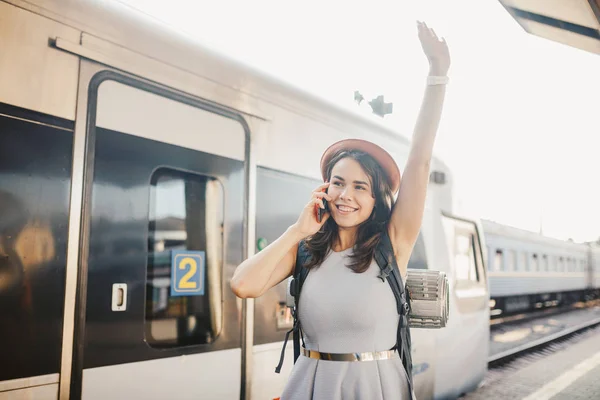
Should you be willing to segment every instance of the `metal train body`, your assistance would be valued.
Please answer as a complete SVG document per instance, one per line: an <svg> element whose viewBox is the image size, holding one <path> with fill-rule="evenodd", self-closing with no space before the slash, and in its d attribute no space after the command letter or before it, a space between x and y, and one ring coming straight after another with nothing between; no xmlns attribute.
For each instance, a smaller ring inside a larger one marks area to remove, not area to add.
<svg viewBox="0 0 600 400"><path fill-rule="evenodd" d="M401 166L405 164L409 142L373 116L335 106L208 50L115 1L0 0L0 240L0 351L4 366L0 371L0 398L89 399L274 399L280 395L292 368L293 350L289 345L282 374L274 373L290 318L285 303L285 281L257 300L236 299L228 284L236 265L277 237L296 220L312 189L320 183L318 166L321 153L332 142L349 137L365 138L386 147ZM444 330L412 330L415 389L419 399L453 398L480 385L487 368L489 325L486 250L480 223L453 216L452 174L438 159L434 159L422 231L409 267L444 270L450 279L450 321Z"/></svg>
<svg viewBox="0 0 600 400"><path fill-rule="evenodd" d="M594 243L575 243L547 237L542 235L489 221L483 219L482 223L489 257L488 264L488 271L492 311L491 317L529 311L534 309L571 303L587 299L593 296L598 297L600 289L600 248Z"/></svg>

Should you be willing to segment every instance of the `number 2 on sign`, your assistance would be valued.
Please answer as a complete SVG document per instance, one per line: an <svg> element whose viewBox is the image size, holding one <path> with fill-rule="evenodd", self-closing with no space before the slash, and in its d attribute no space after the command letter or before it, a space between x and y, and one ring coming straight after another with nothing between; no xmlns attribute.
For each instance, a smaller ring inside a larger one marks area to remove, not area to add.
<svg viewBox="0 0 600 400"><path fill-rule="evenodd" d="M181 289L197 289L197 282L189 280L196 274L197 268L197 263L194 259L189 257L184 257L179 263L179 269L184 270L189 266L189 271L182 276L177 286Z"/></svg>
<svg viewBox="0 0 600 400"><path fill-rule="evenodd" d="M200 296L204 295L204 284L203 280L205 275L205 251L175 250L171 250L171 281L173 284L171 285L170 296Z"/></svg>

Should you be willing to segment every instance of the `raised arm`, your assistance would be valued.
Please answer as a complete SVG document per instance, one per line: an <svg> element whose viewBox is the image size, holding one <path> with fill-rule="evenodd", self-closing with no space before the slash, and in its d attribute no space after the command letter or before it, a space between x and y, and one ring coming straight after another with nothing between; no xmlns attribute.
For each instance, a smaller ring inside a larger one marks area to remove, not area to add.
<svg viewBox="0 0 600 400"><path fill-rule="evenodd" d="M393 209L389 229L390 236L397 257L409 253L417 239L421 226L429 177L433 147L441 115L445 93L445 84L427 85L421 107L413 134L412 143L407 162L403 174L397 199ZM429 75L445 77L450 65L450 58L448 48L444 39L440 40L432 29L428 28L426 24L417 21L419 39L430 66ZM403 262L400 268L404 268Z"/></svg>

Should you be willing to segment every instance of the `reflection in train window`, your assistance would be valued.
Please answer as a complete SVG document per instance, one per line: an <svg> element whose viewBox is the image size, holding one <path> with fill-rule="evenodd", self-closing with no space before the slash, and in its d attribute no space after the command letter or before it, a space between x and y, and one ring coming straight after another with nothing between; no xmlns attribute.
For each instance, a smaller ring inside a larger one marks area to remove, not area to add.
<svg viewBox="0 0 600 400"><path fill-rule="evenodd" d="M2 110L0 117L0 314L3 318L0 322L0 382L25 379L34 376L56 374L60 371L60 350L61 346L69 217L69 199L71 180L73 143L72 122L55 120L32 111L25 112L12 106L0 105ZM19 396L20 390L3 392L8 387L0 385L0 398L29 397L25 394ZM14 117L7 116L14 113Z"/></svg>
<svg viewBox="0 0 600 400"><path fill-rule="evenodd" d="M215 178L180 172L164 168L156 171L151 178L147 277L146 288L146 313L145 336L147 342L154 347L170 347L212 343L221 331L222 317L222 281L223 218L224 198L222 186Z"/></svg>

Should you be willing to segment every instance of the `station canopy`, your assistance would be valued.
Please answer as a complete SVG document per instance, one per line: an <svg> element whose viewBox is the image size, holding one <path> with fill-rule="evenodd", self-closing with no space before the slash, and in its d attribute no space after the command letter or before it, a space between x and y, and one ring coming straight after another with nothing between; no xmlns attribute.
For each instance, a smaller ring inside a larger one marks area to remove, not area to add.
<svg viewBox="0 0 600 400"><path fill-rule="evenodd" d="M600 0L498 0L527 33L596 54L600 54Z"/></svg>

